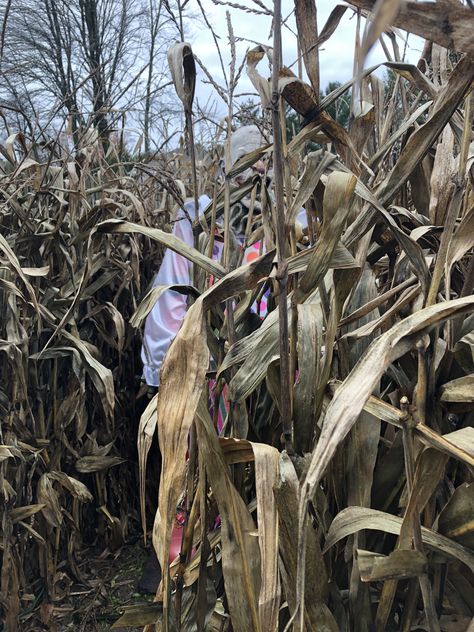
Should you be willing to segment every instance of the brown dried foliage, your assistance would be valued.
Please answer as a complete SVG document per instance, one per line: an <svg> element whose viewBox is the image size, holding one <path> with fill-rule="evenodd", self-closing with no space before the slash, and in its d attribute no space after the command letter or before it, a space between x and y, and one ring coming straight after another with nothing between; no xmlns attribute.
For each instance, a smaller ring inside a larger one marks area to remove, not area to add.
<svg viewBox="0 0 474 632"><path fill-rule="evenodd" d="M278 268L271 248L281 230L271 197L263 197L264 238L269 252L248 266L222 270L196 249L182 247L160 231L147 231L147 218L120 186L100 186L98 200L84 211L87 187L78 195L67 185L69 207L43 187L47 167L16 160L2 192L9 215L8 231L2 229L5 360L1 370L16 377L4 400L10 403L0 454L4 498L2 596L12 626L19 611L18 587L24 580L23 554L29 541L50 591L54 591L55 547L69 537L72 569L81 508L92 492L62 471L94 472L94 500L114 520L103 496L104 472L124 456L116 439L118 389L131 375L116 371L131 342L121 336L131 315L119 296L139 291L137 233L182 251L202 272L195 299L165 361L155 417L151 403L142 419L139 442L142 489L151 436L157 430L163 460L159 504L152 535L165 576L156 598L163 608L150 609L148 630L410 630L414 625L429 630L453 630L453 620L466 627L474 612L473 490L474 216L472 133L474 62L471 37L474 14L456 0L427 4L356 0L350 4L372 13L373 23L356 49L355 97L348 131L325 112L340 90L319 102L319 58L314 50L302 51L311 86L277 63L273 86L307 121L298 137L275 148L286 223L286 242L278 246ZM401 62L395 44L390 66L396 78L385 94L369 71L361 71L368 48L393 25L424 36L449 70L438 78L432 56L420 68ZM217 437L207 409L210 358L216 363L218 384L226 384L230 410L223 437ZM186 494L188 514L181 557L169 566L168 551L177 500ZM240 326L264 283L270 288L270 305L277 305L251 334ZM83 334L84 320L100 317L117 335L100 339L118 354L102 363L104 348ZM257 69L265 51L261 46L248 54L249 75L268 107L271 87ZM307 208L309 229L305 248L296 241L295 210L302 204ZM240 193L226 185L205 218L223 211ZM310 6L312 27L317 28L313 1L296 1L299 29L305 28L304 11ZM294 434L281 445L281 414L289 405ZM290 388L281 390L281 356L289 354ZM87 378L100 397L100 407L84 399ZM120 268L120 287L97 280ZM304 32L300 39L309 46L322 45L317 33ZM46 194L54 211L37 226ZM154 297L148 296L133 323L140 324ZM337 27L339 13L321 31L327 39ZM127 214L129 223L107 221L95 229L98 220ZM85 441L85 424L97 424L97 434ZM288 336L279 319L283 309L288 314ZM111 253L106 266L98 242ZM70 499L72 510L61 507L60 496ZM308 143L314 139L323 145L311 153ZM272 99L274 132L279 119ZM64 238L75 256L65 257ZM224 320L223 303L234 312ZM71 178L70 168L62 167L63 178ZM210 273L220 280L209 288ZM222 528L212 529L220 513ZM121 620L133 624L131 611ZM189 460L184 459L190 433ZM76 269L74 283L66 276Z"/></svg>

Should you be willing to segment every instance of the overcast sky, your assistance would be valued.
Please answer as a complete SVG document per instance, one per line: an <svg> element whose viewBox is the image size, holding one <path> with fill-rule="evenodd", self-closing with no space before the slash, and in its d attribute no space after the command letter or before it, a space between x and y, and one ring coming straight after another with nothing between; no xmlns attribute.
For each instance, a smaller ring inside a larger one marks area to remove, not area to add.
<svg viewBox="0 0 474 632"><path fill-rule="evenodd" d="M219 37L219 42L225 66L229 64L230 55L227 32L226 11L230 12L235 37L243 39L237 45L237 61L239 65L245 55L246 49L259 43L271 45L270 33L271 17L264 15L253 15L238 9L214 4L212 0L201 0L206 15ZM356 18L352 10L348 8L336 31L320 50L321 86L323 90L330 81L346 81L352 76ZM192 44L193 50L219 84L224 85L221 68L212 35L202 22L187 20L188 30L186 37ZM283 63L289 67L297 58L295 37L289 29L284 28L282 33L283 45ZM209 98L214 99L215 90L205 83L205 74L199 71L196 95L202 106ZM318 27L321 31L331 10L338 4L330 0L318 0ZM411 35L408 41L407 60L415 61L419 58L422 47L422 40ZM295 21L292 12L294 5L293 0L282 0L282 16L289 16L288 25L295 32ZM370 54L366 64L371 65L386 60L381 47L377 46ZM253 88L244 71L238 92L253 92ZM242 6L259 8L250 0L235 0ZM265 5L272 9L273 0L262 0ZM196 13L200 12L197 3L193 2ZM219 111L222 107L222 101L217 100ZM400 48L403 52L403 41Z"/></svg>

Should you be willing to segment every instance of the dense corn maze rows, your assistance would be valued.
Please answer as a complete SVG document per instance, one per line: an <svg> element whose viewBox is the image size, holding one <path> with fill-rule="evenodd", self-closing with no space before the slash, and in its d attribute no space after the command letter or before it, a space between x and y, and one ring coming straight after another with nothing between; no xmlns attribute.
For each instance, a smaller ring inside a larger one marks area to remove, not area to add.
<svg viewBox="0 0 474 632"><path fill-rule="evenodd" d="M191 133L194 69L191 47L182 44L169 51L172 76L187 119L187 152L151 166L121 164L111 148L105 157L97 140L71 155L35 146L22 137L11 137L2 148L4 173L1 178L1 386L2 602L7 630L15 630L28 598L52 604L67 581L82 581L75 557L89 528L112 549L121 546L138 488L130 443L137 426L138 331L151 305L150 294L140 303L163 246L173 245L164 227L187 190L190 197L206 191L212 196L193 249L182 249L198 271L191 307L164 363L159 394L150 401L137 427L142 519L149 526L164 575L153 608L124 612L121 625L146 625L148 630L444 630L467 629L473 613L474 545L472 535L474 443L473 415L474 371L474 159L472 142L474 58L474 11L456 0L433 3L350 1L362 15L374 9L372 24L357 41L353 81L320 99L318 49L336 29L344 10L337 6L318 36L314 2L295 0L296 24L307 78L298 78L279 60L280 15L275 1L275 52L259 46L246 53L246 69L260 97L273 143L232 165L222 186L216 186L217 160L196 161ZM220 214L227 226L232 204L250 196L262 227L246 234L247 244L263 239L266 252L247 266L219 267L207 257L208 239ZM146 462L157 458L150 446L156 432L162 457L158 512L150 516L145 497ZM210 378L225 389L230 408L222 436L217 436L208 408ZM427 38L418 66L400 60L393 27ZM383 36L392 80L386 84L363 63L369 48ZM168 554L177 504L184 501L187 512L181 556L169 565ZM264 155L273 162L272 185L260 177L235 186L235 176ZM265 286L270 312L250 334L244 325L252 304ZM346 130L327 110L347 90L352 90L351 116ZM300 132L286 139L282 101L300 116ZM301 206L307 210L308 228L303 236L295 230L295 216ZM272 81L264 77L260 62L272 55ZM238 65L235 59L230 84L234 91Z"/></svg>

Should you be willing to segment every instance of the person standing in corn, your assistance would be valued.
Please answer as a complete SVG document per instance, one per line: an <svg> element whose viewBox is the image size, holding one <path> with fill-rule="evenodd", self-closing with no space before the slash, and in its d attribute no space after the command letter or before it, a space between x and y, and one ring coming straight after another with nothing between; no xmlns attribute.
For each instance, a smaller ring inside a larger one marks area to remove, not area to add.
<svg viewBox="0 0 474 632"><path fill-rule="evenodd" d="M187 296L172 290L166 290L159 297L146 319L141 357L143 364L143 379L149 387L159 387L160 379L160 370L166 353L178 331L185 317L187 308ZM182 255L168 249L164 255L162 263L153 283L153 287L182 284L187 285L192 284L192 263ZM248 125L237 129L231 136L230 145L231 161L233 165L241 158L262 146L266 142L257 125ZM209 196L201 195L198 200L200 208L196 209L193 201L186 201L183 209L179 211L174 225L173 234L189 246L193 246L193 231L192 224L211 202ZM230 223L233 236L241 245L244 240L248 209L245 199L232 207ZM264 161L260 160L237 177L237 183L242 184L256 173L264 174L265 167ZM212 255L214 259L220 260L223 252L223 240L215 239ZM250 262L259 248L259 243L245 250L244 262Z"/></svg>
<svg viewBox="0 0 474 632"><path fill-rule="evenodd" d="M160 372L166 353L179 330L187 313L187 298L184 294L168 289L161 294L146 318L141 356L143 364L143 379L151 396L160 386ZM160 267L152 286L192 285L192 263L183 256L167 248ZM184 208L179 210L174 225L173 234L189 246L194 246L193 223L211 203L209 196L201 195L198 199L198 209L192 200L185 201ZM232 165L246 155L267 144L257 125L248 125L238 129L231 135L230 152ZM247 222L249 201L245 199L231 207L230 225L233 240L242 246L244 241ZM152 550L137 588L142 592L155 593L161 579L161 570L155 552ZM170 560L175 558L180 551L183 529L183 513L178 506L170 547ZM241 185L257 174L264 175L267 167L261 159L236 178L236 184ZM221 260L223 253L222 225L218 223L211 257L216 260ZM261 245L259 241L245 250L242 264L250 262L260 253ZM225 391L220 399L217 415L217 430L221 431L226 413ZM262 317L266 312L266 305L264 299L259 306ZM210 383L211 391L215 385Z"/></svg>

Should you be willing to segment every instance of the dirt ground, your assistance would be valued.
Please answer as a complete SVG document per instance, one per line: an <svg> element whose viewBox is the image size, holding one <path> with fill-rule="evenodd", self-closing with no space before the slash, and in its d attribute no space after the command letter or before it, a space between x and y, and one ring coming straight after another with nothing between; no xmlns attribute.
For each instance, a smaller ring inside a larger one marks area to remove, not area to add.
<svg viewBox="0 0 474 632"><path fill-rule="evenodd" d="M153 596L141 594L137 591L137 583L141 575L148 553L140 540L135 543L123 546L116 554L98 554L87 550L82 553L81 571L86 579L87 585L72 584L65 589L63 598L54 604L44 604L30 613L23 613L20 626L21 632L38 632L44 630L52 632L103 632L111 630L113 624L119 618L123 607L151 603ZM118 632L144 629L142 628L113 628Z"/></svg>

